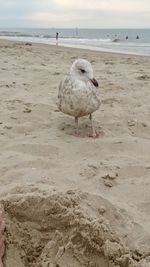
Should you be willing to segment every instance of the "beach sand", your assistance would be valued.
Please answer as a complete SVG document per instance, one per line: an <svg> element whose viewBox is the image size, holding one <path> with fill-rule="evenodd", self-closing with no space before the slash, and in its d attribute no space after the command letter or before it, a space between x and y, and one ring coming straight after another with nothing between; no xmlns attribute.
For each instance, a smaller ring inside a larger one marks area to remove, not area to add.
<svg viewBox="0 0 150 267"><path fill-rule="evenodd" d="M4 261L6 267L81 267L85 266L94 267L150 267L150 120L150 57L105 53L71 48L67 48L36 44L15 43L0 40L0 141L0 202L6 223L6 253ZM95 78L99 81L102 103L100 108L94 115L95 124L101 132L101 137L97 139L92 139L87 136L89 121L87 117L79 119L81 135L78 139L72 135L74 128L74 119L59 112L56 105L59 82L69 69L71 64L77 58L83 58L89 60L94 68Z"/></svg>

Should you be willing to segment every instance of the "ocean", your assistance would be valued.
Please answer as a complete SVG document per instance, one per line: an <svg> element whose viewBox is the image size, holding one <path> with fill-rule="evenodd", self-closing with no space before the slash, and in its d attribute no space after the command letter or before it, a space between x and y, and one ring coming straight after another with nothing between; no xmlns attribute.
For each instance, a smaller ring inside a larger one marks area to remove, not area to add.
<svg viewBox="0 0 150 267"><path fill-rule="evenodd" d="M19 41L40 43L51 44L56 44L55 36L57 31L59 34L59 39L58 41L59 45L72 47L83 48L87 48L93 50L122 53L145 55L150 56L150 29L82 29L78 28L70 29L63 29L51 28L47 29L41 28L42 29L36 28L13 28L9 29L0 28L0 38L5 39Z"/></svg>

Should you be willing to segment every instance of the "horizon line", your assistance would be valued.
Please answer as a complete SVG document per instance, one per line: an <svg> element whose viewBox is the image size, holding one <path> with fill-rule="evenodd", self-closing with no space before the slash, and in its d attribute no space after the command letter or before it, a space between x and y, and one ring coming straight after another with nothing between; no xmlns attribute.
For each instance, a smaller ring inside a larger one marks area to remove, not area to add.
<svg viewBox="0 0 150 267"><path fill-rule="evenodd" d="M99 30L104 29L146 29L150 30L150 26L149 28L147 27L132 27L134 28L130 27L91 27L93 28L86 27L88 28L82 27L76 27L78 26L74 27L35 27L31 26L30 28L30 26L28 27L22 26L24 27L18 27L12 26L14 27L5 26L4 27L0 27L0 29L5 29L3 28L9 29L7 28L12 29L16 29L14 28L19 29L101 29Z"/></svg>

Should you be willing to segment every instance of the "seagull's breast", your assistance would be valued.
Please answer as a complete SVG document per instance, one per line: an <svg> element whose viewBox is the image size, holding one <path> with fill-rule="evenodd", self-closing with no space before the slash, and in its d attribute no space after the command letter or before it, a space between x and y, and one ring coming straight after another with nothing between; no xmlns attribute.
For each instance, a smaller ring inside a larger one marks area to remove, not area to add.
<svg viewBox="0 0 150 267"><path fill-rule="evenodd" d="M92 113L98 109L100 105L100 99L98 90L90 81L86 82L78 80L72 80L68 75L61 83L59 89L58 102L58 106L59 108L62 112L75 117L79 117L87 115Z"/></svg>

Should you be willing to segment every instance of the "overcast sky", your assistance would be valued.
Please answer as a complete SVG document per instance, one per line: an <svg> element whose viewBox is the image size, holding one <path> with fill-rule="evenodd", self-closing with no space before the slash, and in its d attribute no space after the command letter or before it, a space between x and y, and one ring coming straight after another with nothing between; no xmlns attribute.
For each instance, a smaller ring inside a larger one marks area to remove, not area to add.
<svg viewBox="0 0 150 267"><path fill-rule="evenodd" d="M72 27L87 28L150 28L150 0L0 0L0 27L44 27L49 28L53 27L70 28Z"/></svg>

